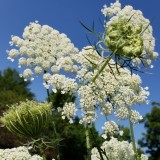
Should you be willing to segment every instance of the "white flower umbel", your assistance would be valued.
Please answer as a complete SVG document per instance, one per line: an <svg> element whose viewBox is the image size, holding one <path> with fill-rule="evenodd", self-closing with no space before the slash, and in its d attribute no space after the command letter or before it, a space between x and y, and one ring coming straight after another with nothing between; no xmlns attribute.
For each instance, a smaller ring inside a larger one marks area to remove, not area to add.
<svg viewBox="0 0 160 160"><path fill-rule="evenodd" d="M115 138L113 138L109 141L106 141L102 144L101 149L105 152L101 154L103 155L103 158L105 160L134 160L134 152L131 144L126 141L119 141ZM99 160L101 159L98 151L97 148L93 148L91 152L91 160Z"/></svg>
<svg viewBox="0 0 160 160"><path fill-rule="evenodd" d="M71 41L64 33L60 33L55 29L47 25L42 25L42 26L36 22L32 23L30 23L24 30L23 34L23 38L21 38L17 36L12 36L10 44L12 46L17 46L15 47L19 49L12 49L9 51L7 51L9 60L14 61L15 58L19 58L18 62L19 66L20 67L24 67L28 69L32 70L33 74L39 75L40 74L45 72L43 71L49 72L58 73L61 69L68 72L76 72L78 67L77 68L77 64L75 56L78 52L78 49L74 47L73 43L71 43ZM22 75L26 79L30 79L31 74L27 77L24 70L24 72Z"/></svg>
<svg viewBox="0 0 160 160"><path fill-rule="evenodd" d="M30 155L30 154L27 147L22 146L20 147L8 149L0 149L0 159L3 160L43 160L43 158L38 155L32 155L34 156Z"/></svg>
<svg viewBox="0 0 160 160"><path fill-rule="evenodd" d="M109 21L105 21L106 35L104 44L113 52L117 55L118 55L121 60L127 58L129 58L132 62L134 67L135 66L139 66L141 63L141 59L143 62L143 66L147 67L151 66L151 62L156 59L157 59L158 55L158 54L155 50L155 39L153 36L153 30L149 20L144 17L142 12L139 10L134 10L132 6L126 6L122 9L119 1L116 1L116 2L112 4L112 2L110 8L105 5L102 11L105 17L110 17Z"/></svg>
<svg viewBox="0 0 160 160"><path fill-rule="evenodd" d="M97 118L95 107L97 105L97 101L99 97L98 96L98 92L95 91L97 90L93 90L94 84L89 84L87 85L82 86L78 89L78 93L80 100L80 104L82 111L83 114L82 115L84 116L83 121L88 122L86 123L91 123L92 121L94 122Z"/></svg>
<svg viewBox="0 0 160 160"><path fill-rule="evenodd" d="M148 156L143 154L141 156L141 160L148 160Z"/></svg>
<svg viewBox="0 0 160 160"><path fill-rule="evenodd" d="M115 0L117 1L115 3L111 3L111 6L109 7L108 8L105 4L102 10L101 11L105 16L106 18L107 16L111 17L116 14L121 10L121 2L120 4L119 0Z"/></svg>
<svg viewBox="0 0 160 160"><path fill-rule="evenodd" d="M57 74L53 74L55 75L50 76L48 80L46 81L49 86L51 86L51 87L54 93L55 92L56 94L57 90L61 90L62 95L63 94L68 93L72 94L76 91L77 87L77 84L75 80L75 79L65 77L67 76Z"/></svg>
<svg viewBox="0 0 160 160"><path fill-rule="evenodd" d="M137 123L143 119L143 118L138 111L134 110L131 110L131 118L130 116L131 121L133 124Z"/></svg>
<svg viewBox="0 0 160 160"><path fill-rule="evenodd" d="M73 124L73 118L76 114L77 111L75 103L69 102L71 103L65 103L65 105L64 105L61 113L62 117L62 119L63 119L67 118L71 124L72 122Z"/></svg>
<svg viewBox="0 0 160 160"><path fill-rule="evenodd" d="M85 120L96 120L97 118L96 109L99 105L102 113L106 116L113 113L117 116L119 120L129 118L128 107L130 107L137 104L141 104L147 102L147 98L149 94L147 90L141 87L141 78L135 74L131 74L129 70L125 68L119 68L120 75L118 72L114 64L111 69L108 65L102 72L101 72L93 84L91 81L98 71L98 68L93 66L96 64L103 63L104 58L99 56L94 49L95 48L89 47L85 48L81 51L79 55L79 61L82 65L80 71L79 69L77 77L79 81L83 85L78 88L78 95L80 99L80 104ZM111 60L110 65L115 63Z"/></svg>
<svg viewBox="0 0 160 160"><path fill-rule="evenodd" d="M113 121L108 121L104 123L104 126L102 126L103 131L104 129L104 134L102 134L102 136L105 140L107 137L108 136L113 137L113 136L121 134L121 131L120 133L119 128L117 124Z"/></svg>
<svg viewBox="0 0 160 160"><path fill-rule="evenodd" d="M29 79L33 80L32 76L33 74L32 70L30 69L25 69L22 76L23 76L25 81L27 81L27 79Z"/></svg>

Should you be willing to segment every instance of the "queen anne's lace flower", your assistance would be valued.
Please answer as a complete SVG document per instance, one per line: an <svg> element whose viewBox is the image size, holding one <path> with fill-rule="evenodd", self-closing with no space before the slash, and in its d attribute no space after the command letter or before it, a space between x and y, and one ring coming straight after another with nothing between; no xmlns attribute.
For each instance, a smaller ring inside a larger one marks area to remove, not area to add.
<svg viewBox="0 0 160 160"><path fill-rule="evenodd" d="M15 133L20 136L32 138L34 139L38 137L41 133L44 128L49 123L51 115L51 104L47 103L39 103L35 101L31 101L27 100L26 101L22 101L18 103L14 104L9 107L8 111L4 113L3 117L0 118L1 123L10 131L13 133Z"/></svg>
<svg viewBox="0 0 160 160"><path fill-rule="evenodd" d="M15 46L19 48L20 49L12 49L9 51L7 51L8 55L8 59L14 60L15 58L20 57L19 60L19 67L27 67L27 73L30 68L34 74L38 75L44 72L45 71L47 72L51 70L54 73L58 73L61 69L68 72L75 72L77 71L75 55L78 53L78 49L74 47L73 42L72 44L70 40L65 34L61 33L60 33L56 30L52 28L47 25L42 26L36 22L34 23L30 23L30 25L25 28L23 34L23 38L18 37L16 36L12 36L12 39L10 43L11 46L15 45ZM26 75L26 71L25 70L23 74L22 74L25 79L30 79L33 74Z"/></svg>
<svg viewBox="0 0 160 160"><path fill-rule="evenodd" d="M26 69L25 71L24 69L23 76L25 81L27 81L27 79L29 79L33 80L32 76L33 74L32 70L30 69ZM22 75L21 74L21 76L22 76Z"/></svg>
<svg viewBox="0 0 160 160"><path fill-rule="evenodd" d="M110 5L112 6L108 7L107 8L106 4L102 10L102 12L106 18L107 16L111 17L109 21L105 22L106 30L106 39L105 43L108 48L113 52L118 55L127 57L132 59L133 65L140 65L140 61L137 60L137 58L143 60L143 63L145 67L151 66L151 61L156 59L158 57L158 53L154 51L155 47L155 39L153 36L152 32L152 27L149 20L145 18L140 10L134 10L132 6L125 6L125 7L121 9L121 5L118 0L114 3Z"/></svg>
<svg viewBox="0 0 160 160"><path fill-rule="evenodd" d="M101 136L105 139L108 137L106 136L111 136L111 137L115 135L118 135L119 133L119 128L117 124L113 121L108 121L104 123L104 126L102 126L103 131L104 129L104 134Z"/></svg>
<svg viewBox="0 0 160 160"><path fill-rule="evenodd" d="M10 49L12 50L8 51L7 52L9 56L8 59L11 59L9 60L14 61L14 57L15 59L19 54L19 52L15 49Z"/></svg>
<svg viewBox="0 0 160 160"><path fill-rule="evenodd" d="M75 116L77 111L75 103L69 102L71 103L65 103L65 105L64 105L61 113L62 117L62 119L68 118L66 119L68 119L70 123L74 123L73 122L72 118Z"/></svg>
<svg viewBox="0 0 160 160"><path fill-rule="evenodd" d="M143 119L143 118L138 111L134 110L132 110L131 113L131 118L130 116L131 121L133 124L137 123Z"/></svg>
<svg viewBox="0 0 160 160"><path fill-rule="evenodd" d="M115 138L111 138L111 140L110 141L106 141L102 144L101 149L105 152L102 152L102 153L104 160L134 160L134 152L132 146L132 144L131 144L126 141L119 141ZM101 159L98 151L97 148L93 148L91 151L91 160L99 160ZM146 155L142 154L140 159L143 160L148 160L148 157Z"/></svg>
<svg viewBox="0 0 160 160"><path fill-rule="evenodd" d="M45 73L43 76L43 80L46 81L47 81L51 78L51 74L49 73Z"/></svg>
<svg viewBox="0 0 160 160"><path fill-rule="evenodd" d="M102 154L104 159L105 160L134 160L134 152L131 144L130 144L126 141L119 141L115 138L113 138L109 141L105 141L102 145L101 148L105 153L106 154ZM101 159L98 151L97 148L93 148L91 152L91 159L93 160L97 160Z"/></svg>
<svg viewBox="0 0 160 160"><path fill-rule="evenodd" d="M119 3L119 0L115 0L117 1L115 3L111 3L111 5L112 6L108 7L105 5L104 4L104 8L101 10L104 15L106 16L110 16L110 17L118 13L121 9L121 3Z"/></svg>
<svg viewBox="0 0 160 160"><path fill-rule="evenodd" d="M95 121L97 118L96 110L96 106L100 106L102 113L106 115L111 114L114 112L118 119L124 119L129 118L128 108L136 104L141 104L145 102L149 94L149 92L141 87L141 80L139 76L135 74L131 75L129 70L125 68L119 68L120 75L117 71L115 66L111 69L107 65L95 81L95 83L89 83L97 72L97 68L92 65L96 64L103 63L103 58L99 56L93 48L88 46L82 50L78 56L79 61L82 65L78 73L77 77L83 85L78 88L78 93L80 100L80 104L84 116L84 120L87 120L88 123L91 123L91 121ZM115 63L112 59L110 63Z"/></svg>
<svg viewBox="0 0 160 160"><path fill-rule="evenodd" d="M61 90L62 95L63 94L67 93L71 93L71 94L75 92L77 88L77 82L76 84L75 79L68 78L63 75L56 74L52 76L50 76L50 78L46 81L48 85L52 87L53 92L57 92L57 90Z"/></svg>
<svg viewBox="0 0 160 160"><path fill-rule="evenodd" d="M143 154L141 156L141 160L148 160L148 156Z"/></svg>
<svg viewBox="0 0 160 160"><path fill-rule="evenodd" d="M115 114L117 118L122 120L126 119L129 115L127 107L119 107L121 108L116 108L115 113Z"/></svg>
<svg viewBox="0 0 160 160"><path fill-rule="evenodd" d="M82 118L79 123L84 122L89 124L93 122L98 118L97 113L97 108L99 107L102 114L106 116L110 115L114 113L118 120L126 119L130 119L130 122L134 124L142 120L142 116L135 110L130 110L131 106L138 104L147 103L147 98L149 94L148 88L141 88L141 78L135 74L131 74L129 70L124 66L136 67L140 65L142 60L144 67L151 67L151 62L158 57L158 53L154 51L155 44L155 40L152 34L152 27L149 25L150 21L143 16L142 12L138 10L134 10L132 6L127 6L121 9L121 4L118 0L109 7L105 5L101 12L106 16L105 17L109 16L110 20L105 22L105 32L100 39L95 48L91 46L84 47L78 55L78 50L66 35L46 25L41 26L38 22L32 23L24 29L23 38L13 36L10 45L18 48L7 51L9 60L14 61L18 56L18 68L24 67L26 68L21 75L25 81L29 79L33 80L33 75L43 74L44 85L48 91L50 86L53 92L61 91L61 94L68 94L72 95L77 93L79 100L82 113ZM11 130L15 132L20 131L19 135L36 136L42 130L51 115L51 109L49 103L44 109L42 104L41 110L36 108L37 103L29 102L25 110L23 106L27 104L22 102L20 106L20 112L16 111L14 115L10 112L5 120L6 124L14 123L17 116L21 115L22 118L28 128L25 129L26 133L21 131L22 123L21 119L17 121L17 128L20 126L18 130L12 126ZM134 160L134 152L131 144L125 141L120 142L112 136L116 135L121 135L122 131L119 131L118 125L113 121L107 121L102 128L104 131L103 137L111 136L111 140L103 143L101 147L103 154L104 160ZM27 148L24 147L15 149L5 150L0 150L0 158L11 159L33 159L38 160L42 158L37 155L33 156L30 155ZM61 112L62 119L68 119L70 123L73 123L73 118L76 114L76 103L69 102L64 104L63 108L57 108L59 113ZM96 148L92 148L92 160L98 160L101 158ZM76 73L76 79L69 74L70 78L65 75L68 72ZM29 114L33 117L27 121L24 116ZM149 159L145 155L141 155L141 160L145 160ZM106 59L105 55L106 51L112 52ZM34 121L35 125L34 126L30 126L30 121ZM43 122L41 127L38 122ZM35 108L31 107L34 103ZM39 125L38 130L36 123ZM128 65L120 65L124 63ZM112 59L114 54L114 60ZM34 112L36 116L33 116Z"/></svg>
<svg viewBox="0 0 160 160"><path fill-rule="evenodd" d="M29 160L43 160L43 158L38 155L32 155L34 156L30 155L30 154L27 147L22 146L20 147L8 149L0 149L0 159L3 160L26 160L24 159Z"/></svg>

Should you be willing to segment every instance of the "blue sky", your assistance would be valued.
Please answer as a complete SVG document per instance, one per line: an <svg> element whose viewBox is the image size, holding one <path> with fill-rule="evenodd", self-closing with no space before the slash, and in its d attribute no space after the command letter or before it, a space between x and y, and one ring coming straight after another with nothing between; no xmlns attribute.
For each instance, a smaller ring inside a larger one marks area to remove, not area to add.
<svg viewBox="0 0 160 160"><path fill-rule="evenodd" d="M8 67L16 68L18 71L17 62L11 63L7 58L6 50L11 48L9 46L10 36L13 35L21 36L23 32L24 27L28 25L31 22L38 20L40 24L45 24L49 25L58 30L66 34L72 41L75 45L80 51L84 46L88 45L85 34L85 29L80 25L79 21L82 21L85 25L91 26L94 19L95 23L96 31L101 31L102 27L98 19L101 18L103 21L103 16L100 11L104 4L110 5L108 4L115 1L107 0L13 0L0 0L0 64L0 70L4 70ZM152 20L152 24L155 38L156 38L156 51L160 53L160 13L159 8L160 4L159 0L151 0L153 1L145 0L121 0L122 5L132 5L135 9L139 9L143 12L144 16L151 20ZM148 86L150 91L150 100L160 102L160 64L158 59L154 64L155 67L148 71L153 74L140 74L143 82L142 86ZM46 97L46 93L41 80L37 78L33 82L31 86L31 90L35 93L37 99L43 101ZM140 106L136 106L135 108L140 111L141 114L144 115L151 110L151 105L144 105ZM137 140L141 135L144 130L143 126L144 125L140 124L135 126L136 138ZM96 125L100 132L100 126L104 123L104 119L100 119Z"/></svg>

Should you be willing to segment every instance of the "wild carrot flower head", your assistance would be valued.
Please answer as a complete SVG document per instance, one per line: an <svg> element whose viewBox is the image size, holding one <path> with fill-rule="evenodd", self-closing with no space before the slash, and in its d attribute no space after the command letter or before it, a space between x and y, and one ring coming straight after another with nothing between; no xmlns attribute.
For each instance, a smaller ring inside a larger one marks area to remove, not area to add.
<svg viewBox="0 0 160 160"><path fill-rule="evenodd" d="M77 67L76 63L75 54L79 53L78 52L78 49L74 47L74 46L70 39L63 33L59 33L59 31L47 25L41 25L37 22L33 22L28 25L24 30L23 34L23 38L21 38L17 36L12 36L11 39L10 46L14 46L19 49L14 49L14 48L9 51L7 51L8 55L8 59L12 61L18 57L18 61L19 67L23 67L28 68L23 72L22 76L26 79L25 80L32 78L34 74L38 75L42 73L44 73L44 71L49 72L57 73L61 70L68 72L76 72L78 67Z"/></svg>
<svg viewBox="0 0 160 160"><path fill-rule="evenodd" d="M47 103L40 103L33 101L32 101L26 100L28 101L23 101L19 103L11 105L11 106L7 112L6 111L4 115L1 119L1 122L12 132L21 136L33 138L35 138L39 135L40 135L43 128L46 127L46 126L50 119L51 113L51 105Z"/></svg>
<svg viewBox="0 0 160 160"><path fill-rule="evenodd" d="M112 4L108 7L105 5L103 9L101 10L105 17L109 17L109 21L105 20L105 28L106 34L104 42L111 52L115 53L119 62L124 62L123 66L130 65L128 62L129 60L132 62L133 66L138 66L142 63L145 67L149 67L151 64L152 60L154 60L157 58L158 54L155 50L155 39L153 35L153 30L149 20L144 17L142 12L140 10L136 10L131 6L126 6L122 9L120 2L117 0L116 2Z"/></svg>

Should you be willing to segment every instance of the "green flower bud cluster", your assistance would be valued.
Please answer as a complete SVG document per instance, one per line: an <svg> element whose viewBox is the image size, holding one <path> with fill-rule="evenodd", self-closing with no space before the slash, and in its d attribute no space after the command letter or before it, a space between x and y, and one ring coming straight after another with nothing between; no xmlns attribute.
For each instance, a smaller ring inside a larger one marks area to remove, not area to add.
<svg viewBox="0 0 160 160"><path fill-rule="evenodd" d="M40 135L42 130L45 128L49 121L51 116L51 105L47 103L39 103L35 101L31 101L27 100L28 101L19 102L21 103L12 105L6 113L4 113L4 116L0 118L1 123L5 125L9 131L10 130L13 133L17 134L21 136L32 138L36 138Z"/></svg>
<svg viewBox="0 0 160 160"><path fill-rule="evenodd" d="M123 18L119 18L119 19L114 21L110 23L106 30L106 36L105 43L106 45L113 53L121 55L127 57L140 57L141 53L142 55L143 47L143 40L141 36L142 30L142 26L135 27L131 24L129 20Z"/></svg>

